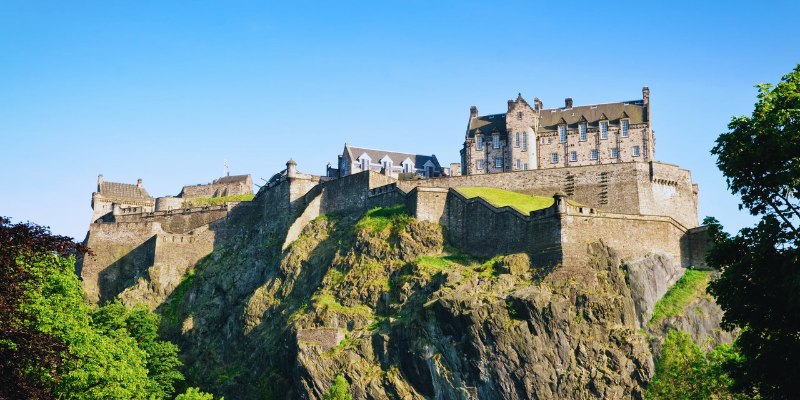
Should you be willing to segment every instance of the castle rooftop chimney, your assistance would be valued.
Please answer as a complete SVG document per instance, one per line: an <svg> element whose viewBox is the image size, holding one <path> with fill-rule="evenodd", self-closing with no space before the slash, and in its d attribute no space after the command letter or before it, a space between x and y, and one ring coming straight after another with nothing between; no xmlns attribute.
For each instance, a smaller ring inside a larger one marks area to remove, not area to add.
<svg viewBox="0 0 800 400"><path fill-rule="evenodd" d="M98 175L97 184L97 191L98 193L101 191L101 187L104 181L102 173Z"/></svg>
<svg viewBox="0 0 800 400"><path fill-rule="evenodd" d="M140 177L137 181L137 188L142 188L142 180Z"/></svg>
<svg viewBox="0 0 800 400"><path fill-rule="evenodd" d="M470 118L477 118L478 114L478 110L476 106L475 107L474 105L470 107Z"/></svg>
<svg viewBox="0 0 800 400"><path fill-rule="evenodd" d="M572 108L573 106L573 100L571 97L567 97L565 100L565 108Z"/></svg>
<svg viewBox="0 0 800 400"><path fill-rule="evenodd" d="M508 100L507 105L508 103L508 110L510 111L512 108L514 104L514 101L512 100Z"/></svg>
<svg viewBox="0 0 800 400"><path fill-rule="evenodd" d="M534 109L537 110L541 110L542 108L542 104L541 100L536 97L534 99Z"/></svg>
<svg viewBox="0 0 800 400"><path fill-rule="evenodd" d="M650 91L648 86L644 86L642 89L643 101L644 105L649 105L649 103Z"/></svg>

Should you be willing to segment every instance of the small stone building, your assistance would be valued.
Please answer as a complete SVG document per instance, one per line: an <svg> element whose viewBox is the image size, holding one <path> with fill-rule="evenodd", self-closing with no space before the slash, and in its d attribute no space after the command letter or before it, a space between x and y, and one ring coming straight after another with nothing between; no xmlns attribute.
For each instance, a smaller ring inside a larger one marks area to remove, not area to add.
<svg viewBox="0 0 800 400"><path fill-rule="evenodd" d="M461 153L461 174L470 175L511 171L628 162L653 162L654 152L654 138L650 123L649 88L643 87L641 100L591 105L574 106L571 98L565 99L564 107L544 109L541 101L537 98L530 104L519 95L516 100L509 100L506 113L479 116L476 106L471 107L468 127Z"/></svg>
<svg viewBox="0 0 800 400"><path fill-rule="evenodd" d="M343 154L338 156L338 168L328 167L327 175L331 177L342 177L364 171L371 170L397 179L402 173L408 176L433 177L443 176L443 169L435 155L425 155L404 153L355 147L345 144Z"/></svg>
<svg viewBox="0 0 800 400"><path fill-rule="evenodd" d="M203 184L187 186L183 187L181 192L178 197L185 199L202 198L221 197L253 193L253 184L251 175L242 175L226 176L214 180L208 184Z"/></svg>
<svg viewBox="0 0 800 400"><path fill-rule="evenodd" d="M97 191L92 194L92 198L91 205L93 210L92 223L106 214L114 212L118 213L135 211L140 212L153 212L155 201L142 186L142 179L138 179L137 184L131 184L112 182L105 182L102 174L98 176L97 185Z"/></svg>

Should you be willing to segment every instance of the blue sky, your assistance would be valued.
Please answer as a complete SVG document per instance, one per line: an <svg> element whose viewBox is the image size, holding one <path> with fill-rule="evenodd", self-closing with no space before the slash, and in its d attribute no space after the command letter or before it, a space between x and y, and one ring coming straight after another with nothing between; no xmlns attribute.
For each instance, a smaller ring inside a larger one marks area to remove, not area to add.
<svg viewBox="0 0 800 400"><path fill-rule="evenodd" d="M0 214L49 226L57 233L83 239L91 216L90 199L99 172L109 181L134 183L138 177L153 196L177 195L182 185L208 182L222 174L225 159L233 174L251 173L257 183L283 168L287 158L294 157L301 171L320 174L347 142L361 146L433 153L444 162L456 162L471 104L484 114L504 111L506 101L520 92L528 99L539 97L546 107L561 106L566 96L581 105L641 98L641 86L650 86L657 159L689 169L700 186L700 216L716 215L730 231L753 223L753 218L738 210L738 199L729 194L709 150L732 116L751 113L758 82L776 82L800 61L800 25L791 19L800 12L799 2L724 2L717 5L700 2L486 2L464 1L295 2L139 1L121 2L5 1L0 4L0 144L3 151L0 172Z"/></svg>

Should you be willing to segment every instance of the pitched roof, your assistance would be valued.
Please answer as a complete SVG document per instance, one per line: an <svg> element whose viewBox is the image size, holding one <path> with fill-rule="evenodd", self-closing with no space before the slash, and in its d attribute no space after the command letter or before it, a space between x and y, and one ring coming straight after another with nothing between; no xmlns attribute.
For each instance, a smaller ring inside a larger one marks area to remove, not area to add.
<svg viewBox="0 0 800 400"><path fill-rule="evenodd" d="M250 178L250 177L249 173L248 175L241 175L227 176L216 179L211 183L213 183L218 184L216 183L223 184L245 182Z"/></svg>
<svg viewBox="0 0 800 400"><path fill-rule="evenodd" d="M635 124L646 122L646 111L642 100L622 102L580 106L569 108L543 109L540 115L540 130L556 130L558 125L562 118L570 126L576 125L583 117L589 125L597 125L600 120L607 119L613 123L622 118L630 118L630 123Z"/></svg>
<svg viewBox="0 0 800 400"><path fill-rule="evenodd" d="M109 197L133 199L152 199L144 188L139 187L135 184L130 184L111 182L104 182L100 185L100 189L99 193L104 196Z"/></svg>
<svg viewBox="0 0 800 400"><path fill-rule="evenodd" d="M353 161L357 160L362 154L366 153L373 162L378 162L387 155L391 158L395 165L399 165L407 158L411 160L414 164L415 168L421 168L426 162L431 161L437 169L441 167L435 155L423 155L371 149L355 147L345 144L345 151L348 152L350 159Z"/></svg>
<svg viewBox="0 0 800 400"><path fill-rule="evenodd" d="M575 126L583 118L587 124L596 126L600 120L607 119L613 123L622 118L630 118L630 123L635 124L647 122L647 115L643 100L611 103L593 105L577 106L566 108L542 109L540 115L539 126L540 130L549 131L556 131L559 123L565 123L570 126ZM470 119L467 136L472 137L479 129L481 133L488 135L496 131L502 133L506 132L506 113L475 117Z"/></svg>
<svg viewBox="0 0 800 400"><path fill-rule="evenodd" d="M494 115L479 116L476 118L470 120L468 131L468 136L473 136L479 129L482 134L486 135L496 131L501 132L505 132L506 128L506 114L492 114Z"/></svg>

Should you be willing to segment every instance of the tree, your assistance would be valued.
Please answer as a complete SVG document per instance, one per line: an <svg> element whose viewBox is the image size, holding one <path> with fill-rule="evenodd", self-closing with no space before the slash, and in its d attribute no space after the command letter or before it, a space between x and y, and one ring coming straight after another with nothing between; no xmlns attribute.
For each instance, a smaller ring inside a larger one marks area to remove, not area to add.
<svg viewBox="0 0 800 400"><path fill-rule="evenodd" d="M350 390L350 386L347 380L341 375L337 375L334 379L331 386L328 391L323 396L323 400L352 400L352 394L348 391Z"/></svg>
<svg viewBox="0 0 800 400"><path fill-rule="evenodd" d="M707 353L703 352L687 333L676 331L670 331L666 338L662 350L662 356L656 367L656 373L648 386L645 398L649 400L674 399L733 399L737 398L728 390L734 381L723 370L724 364L738 359L738 355L728 345L719 345Z"/></svg>
<svg viewBox="0 0 800 400"><path fill-rule="evenodd" d="M27 288L35 276L24 266L31 263L43 254L48 254L53 257L66 258L85 251L85 247L75 243L68 237L52 235L47 228L27 223L11 224L10 218L0 217L0 399L15 398L32 398L47 399L52 397L54 384L58 381L57 371L64 362L62 355L67 348L67 343L53 334L36 330L37 316L22 308Z"/></svg>
<svg viewBox="0 0 800 400"><path fill-rule="evenodd" d="M723 326L728 329L742 328L735 345L743 357L727 364L726 368L735 382L736 391L769 399L790 398L800 391L800 310L800 129L800 64L774 87L768 84L759 85L758 100L751 116L734 117L728 127L730 131L719 136L711 153L717 156L717 165L725 176L730 190L742 197L741 207L762 218L755 227L742 229L736 236L725 235L717 224L712 235L715 244L707 257L708 264L722 270L721 277L709 285L709 291L725 311Z"/></svg>
<svg viewBox="0 0 800 400"><path fill-rule="evenodd" d="M214 400L213 395L203 392L198 389L194 387L188 387L184 393L178 395L174 400ZM218 400L224 400L224 397L222 397Z"/></svg>

